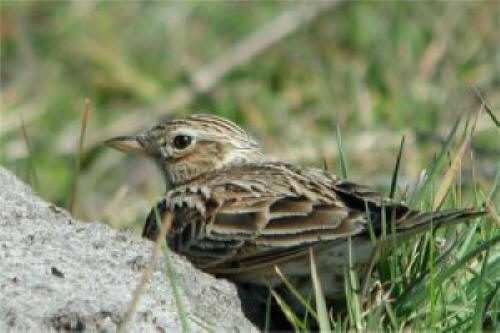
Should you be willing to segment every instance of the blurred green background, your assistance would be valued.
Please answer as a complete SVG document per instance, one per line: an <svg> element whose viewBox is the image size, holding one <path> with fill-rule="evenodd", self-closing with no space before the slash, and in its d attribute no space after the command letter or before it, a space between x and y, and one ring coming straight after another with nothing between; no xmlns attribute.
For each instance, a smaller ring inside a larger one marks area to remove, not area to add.
<svg viewBox="0 0 500 333"><path fill-rule="evenodd" d="M0 162L35 187L41 196L61 206L67 206L75 183L75 167L84 101L88 97L92 106L85 136L85 145L74 212L78 217L104 221L116 227L138 227L149 209L164 190L159 174L151 163L106 149L100 142L114 135L133 133L165 115L204 112L225 116L247 128L259 138L273 157L306 165L323 166L324 162L337 171L336 128L341 128L351 178L385 190L390 184L392 170L402 135L406 135L407 144L403 160L401 187L413 184L437 150L460 113L477 111L481 104L472 89L477 88L495 112L500 104L500 5L497 1L471 2L359 2L333 3L308 2L191 2L1 1L1 77ZM500 148L499 132L484 111L479 118L472 151L478 182L489 185L498 171ZM463 183L471 177L471 158L463 163Z"/></svg>

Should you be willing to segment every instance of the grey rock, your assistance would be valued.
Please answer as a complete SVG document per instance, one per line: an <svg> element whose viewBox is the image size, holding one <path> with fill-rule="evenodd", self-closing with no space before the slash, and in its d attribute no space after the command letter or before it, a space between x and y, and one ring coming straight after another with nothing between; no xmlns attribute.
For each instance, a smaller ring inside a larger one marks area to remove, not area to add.
<svg viewBox="0 0 500 333"><path fill-rule="evenodd" d="M65 211L41 200L29 187L21 182L10 172L0 167L0 332L74 330L114 332L123 319L132 295L150 255L152 243L126 231L117 231L98 223L86 223L75 220ZM182 300L187 313L188 322L192 331L206 331L207 327L217 331L257 331L241 312L241 306L235 287L227 281L218 279L197 270L189 263L176 255L171 256L178 277ZM166 273L163 257L161 257L131 320L126 331L143 331L176 332L182 329L181 322Z"/></svg>

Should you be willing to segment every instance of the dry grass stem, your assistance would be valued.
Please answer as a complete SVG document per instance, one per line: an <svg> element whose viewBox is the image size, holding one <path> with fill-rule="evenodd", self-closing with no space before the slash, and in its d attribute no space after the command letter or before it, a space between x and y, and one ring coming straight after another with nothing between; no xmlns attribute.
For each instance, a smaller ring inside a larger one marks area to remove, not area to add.
<svg viewBox="0 0 500 333"><path fill-rule="evenodd" d="M464 139L458 150L455 154L447 171L435 196L432 210L434 211L440 209L445 199L448 192L452 186L453 182L459 171L460 165L461 167L461 162L466 150L469 145L471 136L470 136L469 132Z"/></svg>
<svg viewBox="0 0 500 333"><path fill-rule="evenodd" d="M21 130L22 136L26 146L28 152L29 168L31 174L33 178L33 185L36 190L38 187L38 179L34 161L33 160L32 156L33 148L27 132L23 116L21 113L20 118Z"/></svg>
<svg viewBox="0 0 500 333"><path fill-rule="evenodd" d="M124 315L123 319L118 328L118 332L122 333L126 331L126 326L130 321L134 313L141 296L144 293L146 285L152 275L162 242L165 240L167 234L170 229L172 222L172 215L169 211L163 218L162 223L160 228L160 232L152 247L151 255L142 275L139 282L134 291L132 295L132 298L126 311Z"/></svg>
<svg viewBox="0 0 500 333"><path fill-rule="evenodd" d="M75 205L77 198L79 183L81 163L84 151L84 141L88 120L90 115L91 105L90 99L86 98L84 104L84 110L82 114L80 123L81 123L79 142L78 151L76 158L73 186L70 198L68 205L68 211L72 214L74 211Z"/></svg>

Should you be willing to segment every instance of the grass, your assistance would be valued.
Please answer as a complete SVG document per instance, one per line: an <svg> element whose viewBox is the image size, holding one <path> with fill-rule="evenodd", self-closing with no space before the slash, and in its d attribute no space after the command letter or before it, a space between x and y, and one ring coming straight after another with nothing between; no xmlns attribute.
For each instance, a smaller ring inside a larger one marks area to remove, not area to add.
<svg viewBox="0 0 500 333"><path fill-rule="evenodd" d="M20 115L21 131L22 136L26 146L28 155L27 163L28 167L28 175L26 178L30 180L29 182L36 191L38 188L38 178L36 170L36 166L32 158L33 152L32 154L33 149L29 138L25 123L22 117L22 115Z"/></svg>
<svg viewBox="0 0 500 333"><path fill-rule="evenodd" d="M317 325L324 331L331 326L336 332L359 331L495 331L499 328L498 324L500 300L498 294L500 267L500 231L493 217L487 215L444 230L429 231L417 239L392 248L389 256L382 256L373 273L369 276L373 289L367 294L360 292L362 281L353 270L346 268L345 280L345 312L337 316L330 316L329 323L321 322L320 316L313 316L312 326L301 327L296 315L286 315L297 332L304 332ZM461 138L451 163L447 168L442 167L452 144L460 123L458 120L441 148L441 152L429 167L426 179L420 186L414 205L418 207L440 207L443 202L447 203L447 209L478 206L481 202L495 200L493 196L498 192L498 182L494 182L485 192L489 192L488 196L479 197L480 189L474 192L469 204L461 204L452 198L449 191L456 179L458 160L464 157L464 147L469 145L473 130L465 128L466 135ZM316 304L318 313L324 307L325 299L318 301L321 290L312 260L313 285L316 291ZM444 247L437 242L438 235L454 234ZM397 179L397 170L403 153L401 149L398 155L393 179ZM435 188L430 185L443 174L441 185ZM430 188L439 195L419 195ZM291 312L288 306L285 311Z"/></svg>
<svg viewBox="0 0 500 333"><path fill-rule="evenodd" d="M0 13L1 68L0 163L31 183L42 197L63 207L73 195L73 213L81 218L112 223L114 227L140 230L145 214L164 190L151 165L105 150L98 141L115 134L126 134L164 115L203 110L225 116L252 130L274 157L303 165L338 165L337 174L374 186L397 199L405 199L416 208L460 208L485 204L492 216L465 222L453 228L425 234L414 242L402 245L376 264L369 279L370 292L358 294L364 278L348 272L347 313L329 313L330 328L339 332L350 330L449 330L498 329L500 259L498 255L498 190L500 181L498 128L499 82L500 73L497 64L498 17L496 3L448 2L350 2L324 13L238 67L231 69L210 91L196 92L188 98L181 93L190 86L194 74L295 4L291 3L203 2L180 3L150 2L29 2L2 1ZM305 331L320 315L306 294L299 299L309 307L306 319L297 316L274 291L270 291L298 331ZM484 107L473 134L462 123L467 111L476 109L479 101ZM82 101L88 96L93 102L92 118L80 118ZM108 212L110 198L118 198L113 210ZM452 239L444 248L437 239ZM392 230L384 230L389 242ZM134 121L122 123L130 115Z"/></svg>
<svg viewBox="0 0 500 333"><path fill-rule="evenodd" d="M322 291L321 283L318 275L312 247L309 250L310 255L311 271L311 277L313 285L313 289L315 293L315 300L317 312L317 321L321 332L328 332L331 330L330 323L328 319L328 315L327 304L324 295Z"/></svg>
<svg viewBox="0 0 500 333"><path fill-rule="evenodd" d="M181 325L183 333L187 333L191 332L190 326L187 314L183 304L179 289L180 288L178 279L177 274L173 265L170 258L171 256L171 252L167 245L162 245L166 265L167 269L167 274L174 296L178 314L181 321Z"/></svg>
<svg viewBox="0 0 500 333"><path fill-rule="evenodd" d="M70 213L73 213L75 204L77 200L78 191L80 175L81 165L82 160L83 156L84 146L84 141L88 120L90 116L90 100L86 98L84 105L84 111L82 112L81 121L80 135L79 139L78 152L76 158L74 177L73 186L67 208Z"/></svg>

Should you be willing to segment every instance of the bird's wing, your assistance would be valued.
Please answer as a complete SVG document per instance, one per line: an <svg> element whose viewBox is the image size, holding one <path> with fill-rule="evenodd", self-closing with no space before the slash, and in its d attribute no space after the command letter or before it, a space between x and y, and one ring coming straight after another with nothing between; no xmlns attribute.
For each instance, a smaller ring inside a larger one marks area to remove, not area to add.
<svg viewBox="0 0 500 333"><path fill-rule="evenodd" d="M394 223L397 231L412 230L416 226L423 225L431 219L449 220L467 215L461 211L446 215L421 213L411 210L403 204L390 202L381 195L367 187L340 180L320 170L300 168L281 163L267 163L229 168L200 178L167 192L164 202L159 205L159 210L170 209L175 212L173 226L168 238L174 250L186 256L196 265L209 271L223 273L260 268L286 261L305 254L309 247L326 247L338 242L344 242L348 236L368 236L368 224L372 223L372 229L379 235L382 231L382 211L385 211L387 225L386 230L391 231L390 222ZM151 236L154 222L150 215L145 227L145 236Z"/></svg>
<svg viewBox="0 0 500 333"><path fill-rule="evenodd" d="M365 210L365 216L369 221L377 238L384 232L383 223L387 224L385 229L388 234L394 230L399 241L404 240L406 235L411 235L427 229L431 223L433 227L438 227L447 224L484 215L486 213L484 210L475 208L459 209L431 212L425 212L413 210L403 203L392 201L366 186L347 181L339 181L332 188L339 197L350 209Z"/></svg>
<svg viewBox="0 0 500 333"><path fill-rule="evenodd" d="M315 169L302 169L280 163L269 163L264 165L250 165L232 168L208 175L188 184L179 186L168 192L164 201L158 205L158 210L173 209L175 219L168 239L174 250L185 255L197 265L204 268L246 262L269 264L279 258L285 258L302 252L312 244L335 240L344 239L348 236L362 233L365 227L364 211L350 210L331 188L337 179ZM150 214L144 229L144 236L154 238L157 232L154 214Z"/></svg>

